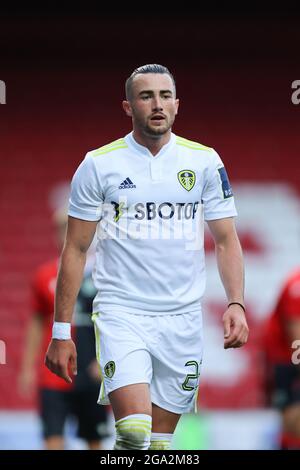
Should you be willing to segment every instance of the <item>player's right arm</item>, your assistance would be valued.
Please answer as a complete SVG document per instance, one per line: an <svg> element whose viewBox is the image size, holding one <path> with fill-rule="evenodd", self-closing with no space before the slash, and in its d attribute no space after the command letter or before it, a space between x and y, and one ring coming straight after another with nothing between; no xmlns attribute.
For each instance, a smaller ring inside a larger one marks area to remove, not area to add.
<svg viewBox="0 0 300 470"><path fill-rule="evenodd" d="M73 313L78 293L81 285L86 258L87 251L93 239L96 229L98 221L88 221L75 218L69 216L66 238L62 253L57 282L55 298L55 308L54 321L61 322L71 323ZM72 381L68 371L76 375L77 371L76 348L72 339L64 340L52 339L47 352L45 360L46 366L54 373L69 383Z"/></svg>

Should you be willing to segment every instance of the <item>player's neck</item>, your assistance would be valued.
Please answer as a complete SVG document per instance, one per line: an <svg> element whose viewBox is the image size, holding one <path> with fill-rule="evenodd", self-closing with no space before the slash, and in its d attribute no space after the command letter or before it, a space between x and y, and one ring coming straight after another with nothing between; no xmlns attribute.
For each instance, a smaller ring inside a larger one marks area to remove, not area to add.
<svg viewBox="0 0 300 470"><path fill-rule="evenodd" d="M171 131L170 129L167 133L160 136L155 136L155 137L144 135L139 132L136 130L133 131L133 136L136 142L141 145L147 148L151 153L154 157L158 154L162 147L168 143L171 137Z"/></svg>

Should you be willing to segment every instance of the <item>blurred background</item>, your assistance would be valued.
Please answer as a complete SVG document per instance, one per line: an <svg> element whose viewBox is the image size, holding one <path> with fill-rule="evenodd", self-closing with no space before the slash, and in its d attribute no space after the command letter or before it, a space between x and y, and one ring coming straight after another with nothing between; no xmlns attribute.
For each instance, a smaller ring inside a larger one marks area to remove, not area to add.
<svg viewBox="0 0 300 470"><path fill-rule="evenodd" d="M204 304L205 350L197 415L183 417L175 434L173 446L178 449L270 449L280 447L281 419L279 412L270 406L267 395L263 332L265 323L273 312L284 282L291 271L300 265L300 106L292 102L292 82L300 78L299 48L300 40L300 25L298 12L267 11L256 14L240 14L231 12L186 10L175 13L161 10L152 5L149 12L141 13L94 11L85 8L69 11L2 11L0 18L0 79L6 84L6 104L0 104L0 207L1 221L0 244L0 336L2 356L0 362L0 449L42 449L41 429L37 411L37 393L24 397L20 392L18 383L24 348L26 330L32 313L31 290L32 277L39 266L58 255L52 215L66 197L72 175L86 153L126 134L131 130L131 123L121 109L125 80L136 67L148 63L162 63L175 74L180 111L174 126L175 133L215 148L225 163L235 193L238 212L237 226L245 256L247 313L251 333L248 345L244 349L224 351L221 317L225 306L225 295L217 272L212 241L207 233L206 240L207 288ZM82 444L75 436L75 424L71 422L66 428L68 448L81 448ZM109 436L103 445L109 448L113 439Z"/></svg>

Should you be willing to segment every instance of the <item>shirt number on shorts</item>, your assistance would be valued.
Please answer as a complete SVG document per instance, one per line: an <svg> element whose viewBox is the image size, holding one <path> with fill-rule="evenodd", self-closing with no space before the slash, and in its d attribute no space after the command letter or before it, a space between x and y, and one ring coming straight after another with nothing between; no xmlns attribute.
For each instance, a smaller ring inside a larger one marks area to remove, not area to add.
<svg viewBox="0 0 300 470"><path fill-rule="evenodd" d="M197 388L197 384L196 386L192 386L188 385L189 380L194 380L198 381L199 373L199 366L197 361L189 361L184 365L187 366L195 366L195 373L193 374L187 374L187 375L182 385L183 390L190 391L194 390Z"/></svg>

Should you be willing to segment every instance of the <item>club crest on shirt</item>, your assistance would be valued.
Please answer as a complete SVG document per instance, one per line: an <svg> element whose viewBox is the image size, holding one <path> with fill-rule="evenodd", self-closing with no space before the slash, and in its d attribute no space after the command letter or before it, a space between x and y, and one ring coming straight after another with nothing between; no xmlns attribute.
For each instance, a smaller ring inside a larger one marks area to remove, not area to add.
<svg viewBox="0 0 300 470"><path fill-rule="evenodd" d="M193 188L195 184L196 178L195 172L191 170L180 170L182 171L178 172L178 179L182 187L188 191L189 191Z"/></svg>
<svg viewBox="0 0 300 470"><path fill-rule="evenodd" d="M104 370L105 374L108 378L112 378L115 372L115 363L114 361L110 361L104 366Z"/></svg>

